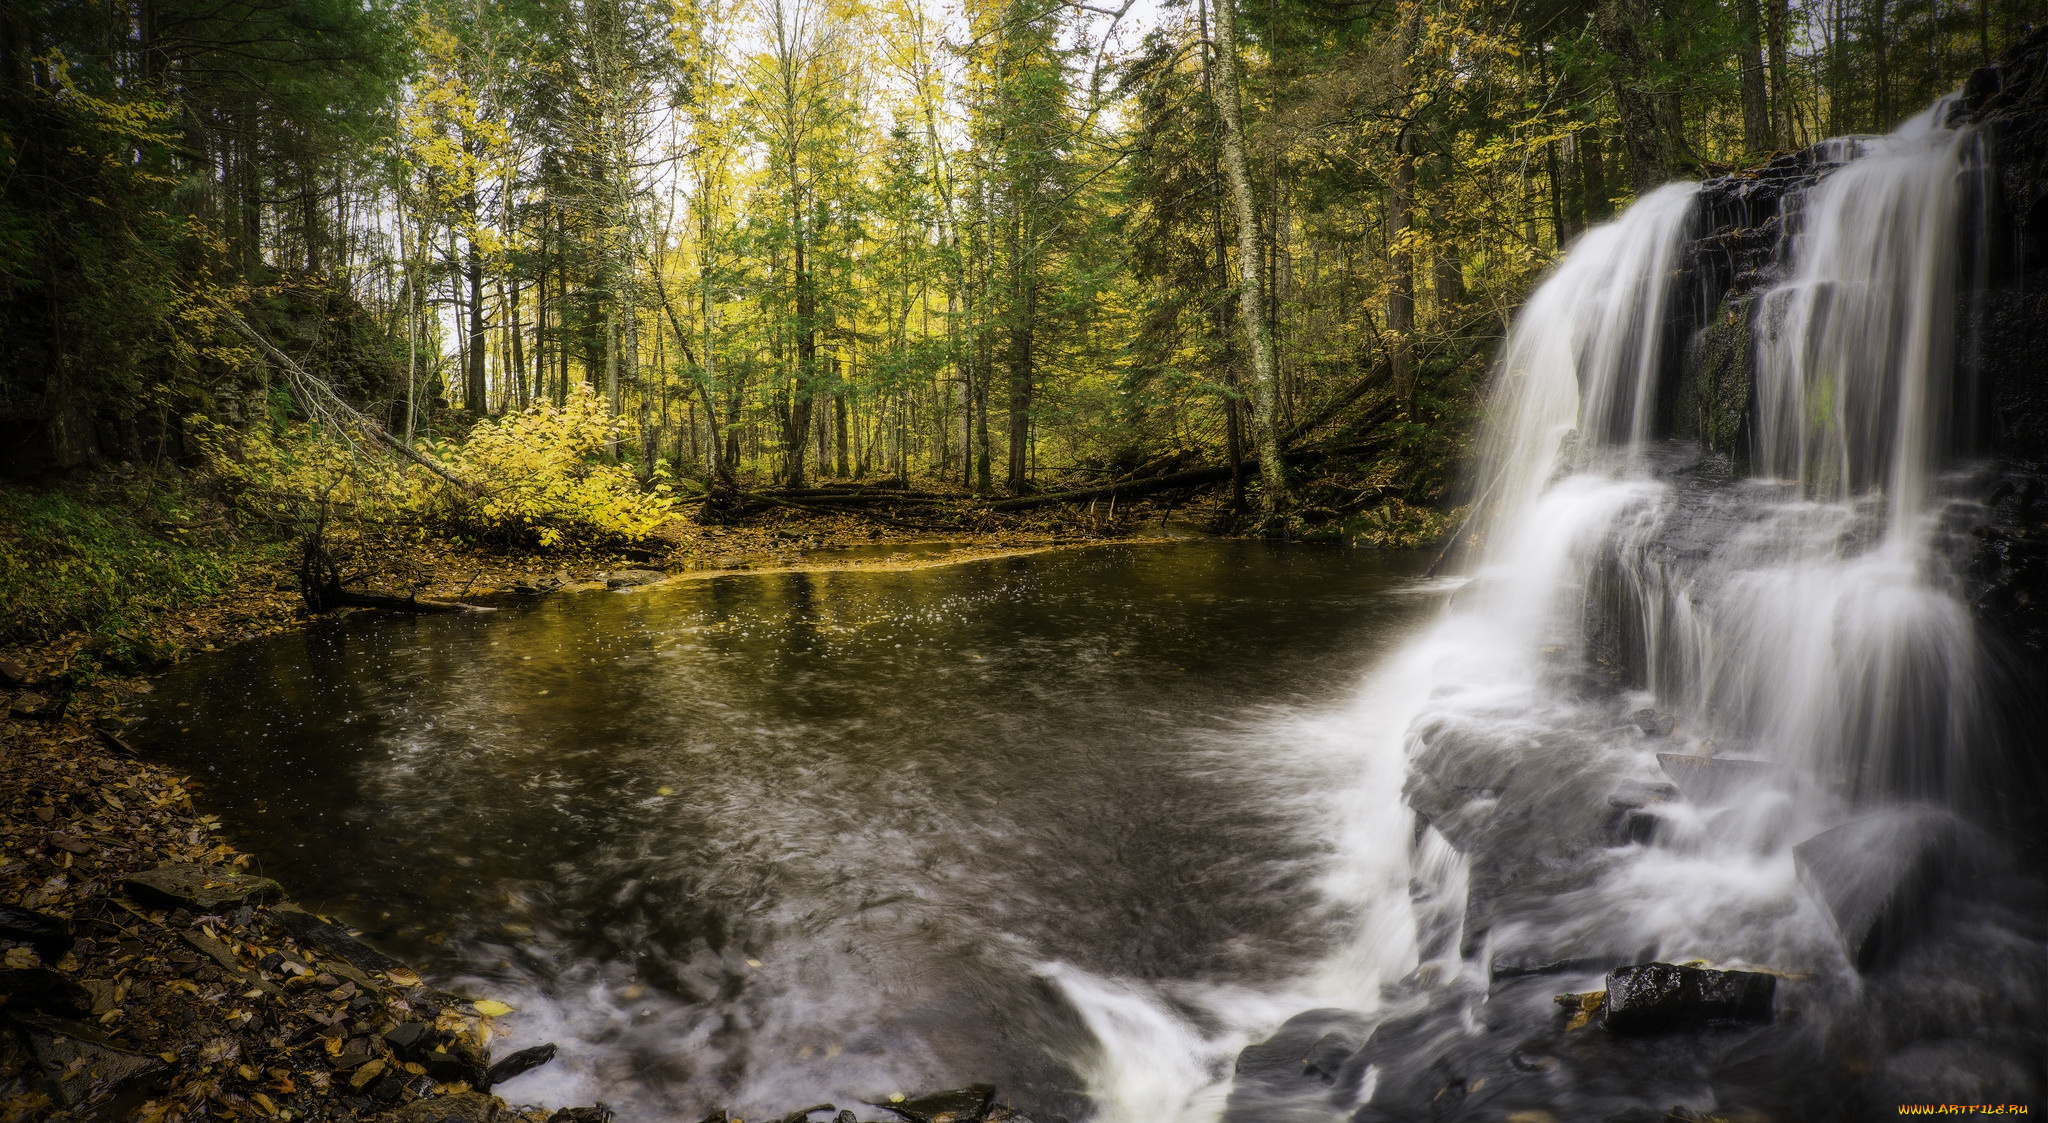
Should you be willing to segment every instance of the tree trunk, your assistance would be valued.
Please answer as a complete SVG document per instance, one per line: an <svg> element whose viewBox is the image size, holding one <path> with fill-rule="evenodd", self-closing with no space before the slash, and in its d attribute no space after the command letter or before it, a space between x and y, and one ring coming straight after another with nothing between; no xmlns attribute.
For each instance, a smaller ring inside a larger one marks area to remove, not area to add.
<svg viewBox="0 0 2048 1123"><path fill-rule="evenodd" d="M470 236L467 240L466 276L468 292L469 315L467 373L465 388L466 404L472 416L481 417L488 412L485 360L485 340L482 298L482 261L474 239ZM474 202L472 198L470 212L474 216Z"/></svg>
<svg viewBox="0 0 2048 1123"><path fill-rule="evenodd" d="M1037 288L1031 269L1013 231L1012 259L1013 279L1012 303L1008 335L1007 374L1008 406L1008 435L1007 490L1014 495L1023 494L1030 486L1028 475L1028 435L1034 376L1034 325Z"/></svg>
<svg viewBox="0 0 2048 1123"><path fill-rule="evenodd" d="M509 304L509 328L511 357L508 369L512 384L514 405L523 409L528 403L528 389L525 377L525 359L519 288L518 280L515 276L511 281L508 298Z"/></svg>
<svg viewBox="0 0 2048 1123"><path fill-rule="evenodd" d="M1763 46L1763 31L1758 0L1738 0L1738 41L1737 51L1740 74L1745 148L1752 155L1764 153L1774 148L1768 101Z"/></svg>
<svg viewBox="0 0 2048 1123"><path fill-rule="evenodd" d="M843 389L834 394L834 410L836 453L835 477L843 479L850 476L849 450L849 436L848 432L849 414L845 391Z"/></svg>
<svg viewBox="0 0 2048 1123"><path fill-rule="evenodd" d="M1412 222L1415 171L1410 134L1404 130L1397 139L1395 160L1388 198L1388 232L1389 262L1392 278L1387 307L1388 343L1395 396L1403 413L1412 416L1415 374L1412 340L1414 324L1414 264L1412 251L1404 241Z"/></svg>
<svg viewBox="0 0 2048 1123"><path fill-rule="evenodd" d="M605 325L605 393L609 418L616 420L620 413L619 376L619 351L618 310L614 307L607 310ZM618 444L615 426L606 442L608 458L616 463L618 455Z"/></svg>
<svg viewBox="0 0 2048 1123"><path fill-rule="evenodd" d="M1789 0L1763 0L1769 56L1770 95L1775 149L1795 147L1788 56Z"/></svg>
<svg viewBox="0 0 2048 1123"><path fill-rule="evenodd" d="M1641 0L1600 0L1595 9L1593 23L1596 40L1615 60L1611 76L1618 108L1623 141L1628 155L1637 195L1645 194L1673 177L1687 161L1673 145L1681 137L1669 103L1653 78L1659 65L1643 37L1652 19Z"/></svg>
<svg viewBox="0 0 2048 1123"><path fill-rule="evenodd" d="M1292 504L1278 437L1278 377L1259 273L1264 254L1245 149L1234 0L1218 0L1215 42L1217 73L1212 92L1222 127L1223 162L1237 223L1239 290L1239 313L1254 372L1254 432L1259 454L1262 485L1262 517L1270 522Z"/></svg>
<svg viewBox="0 0 2048 1123"><path fill-rule="evenodd" d="M1232 512L1245 511L1244 453L1238 377L1231 349L1228 245L1224 229L1223 175L1218 161L1213 154L1208 169L1211 191L1210 218L1215 290L1214 317L1211 326L1220 371L1217 381L1227 389L1222 401L1225 419L1226 447L1231 469ZM1213 42L1210 36L1207 3L1198 1L1199 28L1206 48L1202 56L1202 81L1205 95L1214 103Z"/></svg>

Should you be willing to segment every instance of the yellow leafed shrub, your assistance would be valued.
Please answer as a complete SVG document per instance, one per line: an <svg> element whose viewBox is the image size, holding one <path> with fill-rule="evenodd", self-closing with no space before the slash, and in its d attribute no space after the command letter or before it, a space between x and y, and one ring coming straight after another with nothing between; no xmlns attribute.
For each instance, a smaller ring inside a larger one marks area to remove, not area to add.
<svg viewBox="0 0 2048 1123"><path fill-rule="evenodd" d="M628 465L603 462L601 455L620 427L596 395L579 386L561 408L547 401L501 419L478 422L463 442L431 446L430 453L456 476L479 487L475 494L424 471L409 472L402 506L461 535L516 544L550 547L573 541L646 538L670 513L667 484L657 484L652 494L643 491Z"/></svg>
<svg viewBox="0 0 2048 1123"><path fill-rule="evenodd" d="M644 492L629 466L605 461L603 453L620 428L598 397L580 386L563 407L544 402L500 419L479 421L462 441L423 441L420 450L469 486L460 486L412 464L400 471L382 449L359 455L338 435L303 425L241 433L198 416L188 426L225 488L249 506L272 510L321 506L368 521L412 523L470 540L539 547L646 538L671 514L666 482Z"/></svg>

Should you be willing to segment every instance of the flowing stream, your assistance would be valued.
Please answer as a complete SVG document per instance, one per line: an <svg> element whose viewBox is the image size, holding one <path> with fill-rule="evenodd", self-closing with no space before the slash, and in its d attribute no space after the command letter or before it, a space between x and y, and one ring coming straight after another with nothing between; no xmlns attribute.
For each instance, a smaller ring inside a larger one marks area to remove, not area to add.
<svg viewBox="0 0 2048 1123"><path fill-rule="evenodd" d="M1358 773L1354 688L1367 667L1442 604L1442 585L1415 577L1427 558L1230 543L1097 548L925 569L745 575L523 603L487 616L351 620L238 648L179 668L155 695L154 741L199 777L233 837L311 905L343 915L396 954L518 1008L501 1049L553 1039L563 1059L502 1089L509 1098L557 1104L606 1100L630 1120L699 1119L721 1105L749 1119L830 1100L846 1107L983 1079L1022 1108L1080 1119L1094 1100L1189 1094L1217 1083L1250 1027L1275 1024L1303 1000L1282 985L1354 939L1356 902L1384 902L1393 962L1408 931L1397 750L1376 774ZM1137 1039L1161 1070L1126 1074L1099 1042Z"/></svg>
<svg viewBox="0 0 2048 1123"><path fill-rule="evenodd" d="M565 1059L505 1093L550 1102L606 1098L632 1119L685 1119L721 1104L748 1115L988 1080L1029 1112L1122 1123L1210 1120L1661 1118L1668 1107L1849 1119L1927 1070L2018 1101L2041 1090L2048 956L2038 888L1990 834L1958 824L1971 875L1938 885L1940 920L1882 971L1860 970L1798 870L1797 845L1836 827L1910 809L1967 819L2001 780L1995 671L1959 595L1957 536L1969 523L1968 388L1955 376L1957 294L1967 291L1980 145L1936 108L1892 136L1833 142L1818 182L1793 199L1774 274L1752 303L1753 411L1736 461L1671 435L1685 340L1668 327L1688 298L1675 279L1702 220L1695 186L1664 187L1576 244L1517 319L1476 474L1479 505L1461 578L1423 581L1420 560L1218 543L1104 549L905 573L751 576L549 601L488 619L354 621L191 664L160 693L159 743L212 774L238 840L281 864L271 871L393 947L520 1007L513 1042L562 1041ZM1564 1025L1552 995L1598 989L1609 967L1656 959L1778 972L1775 1023L1634 1042ZM1671 769L1733 759L1752 780L1734 799L1680 799Z"/></svg>

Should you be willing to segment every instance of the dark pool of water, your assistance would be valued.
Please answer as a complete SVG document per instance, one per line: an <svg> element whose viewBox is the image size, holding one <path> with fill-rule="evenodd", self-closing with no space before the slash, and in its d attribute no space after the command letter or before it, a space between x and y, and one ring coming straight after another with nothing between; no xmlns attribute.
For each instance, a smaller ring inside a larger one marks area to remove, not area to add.
<svg viewBox="0 0 2048 1123"><path fill-rule="evenodd" d="M153 699L146 743L203 781L207 806L300 900L346 918L443 981L511 1001L513 1044L559 1040L565 1059L501 1090L513 1100L607 1099L629 1119L698 1118L719 1104L756 1114L989 1080L1019 1106L1079 1117L1089 1110L1075 1065L1089 1032L1045 974L1049 963L1102 978L1259 983L1323 954L1342 926L1315 887L1328 850L1289 810L1313 776L1274 763L1273 715L1332 703L1438 602L1416 592L1424 557L1210 542L1089 549L912 571L738 575L645 589L559 596L489 614L404 619L363 615L191 661L169 675Z"/></svg>

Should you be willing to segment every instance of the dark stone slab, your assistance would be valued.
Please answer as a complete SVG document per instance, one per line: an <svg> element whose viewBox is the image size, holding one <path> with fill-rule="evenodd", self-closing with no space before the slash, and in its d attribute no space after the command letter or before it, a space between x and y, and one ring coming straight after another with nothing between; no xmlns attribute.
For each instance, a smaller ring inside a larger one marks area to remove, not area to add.
<svg viewBox="0 0 2048 1123"><path fill-rule="evenodd" d="M1726 803L1747 792L1788 782L1791 776L1783 767L1767 761L1673 753L1658 753L1659 764L1689 801L1704 806Z"/></svg>
<svg viewBox="0 0 2048 1123"><path fill-rule="evenodd" d="M402 1023L382 1035L387 1044L403 1059L414 1060L424 1051L431 1049L433 1042L433 1032L423 1023L415 1021Z"/></svg>
<svg viewBox="0 0 2048 1123"><path fill-rule="evenodd" d="M115 1099L125 1091L148 1085L168 1067L160 1059L121 1049L91 1030L51 1018L29 1015L16 1017L24 1040L55 1099L68 1108L78 1108Z"/></svg>
<svg viewBox="0 0 2048 1123"><path fill-rule="evenodd" d="M489 1067L481 1087L487 1090L541 1066L554 1059L557 1053L557 1047L553 1042L520 1050L500 1059Z"/></svg>
<svg viewBox="0 0 2048 1123"><path fill-rule="evenodd" d="M1954 819L1937 811L1907 808L1882 812L1825 832L1794 846L1795 864L1802 884L1825 906L1850 962L1860 971L1869 971L1917 933L1927 918L1928 899L1954 869L1958 850L1958 830Z"/></svg>
<svg viewBox="0 0 2048 1123"><path fill-rule="evenodd" d="M1604 1025L1612 1033L1646 1033L1693 1027L1719 1021L1766 1022L1771 1018L1776 979L1770 975L1753 972L1712 970L1664 963L1647 963L1618 968L1608 973Z"/></svg>
<svg viewBox="0 0 2048 1123"><path fill-rule="evenodd" d="M363 971L387 971L404 966L401 962L362 942L340 926L324 920L293 905L285 904L269 909L269 917L302 944L320 949Z"/></svg>
<svg viewBox="0 0 2048 1123"><path fill-rule="evenodd" d="M128 877L124 884L131 894L143 900L172 907L185 907L204 913L215 913L227 908L279 899L283 895L281 887L271 879L250 875L228 867L187 864L170 864Z"/></svg>

